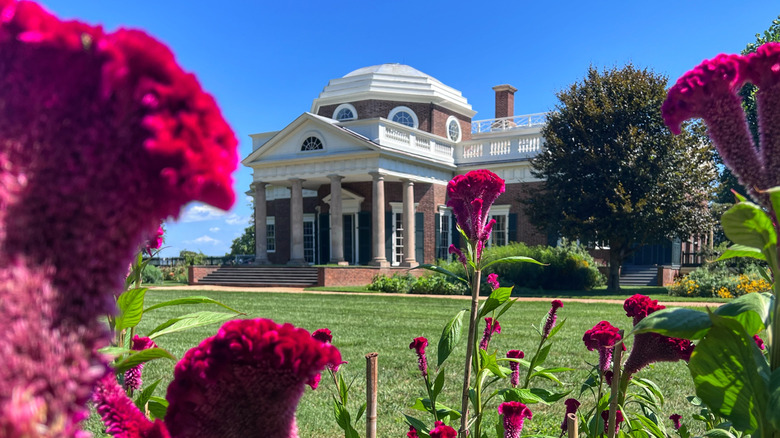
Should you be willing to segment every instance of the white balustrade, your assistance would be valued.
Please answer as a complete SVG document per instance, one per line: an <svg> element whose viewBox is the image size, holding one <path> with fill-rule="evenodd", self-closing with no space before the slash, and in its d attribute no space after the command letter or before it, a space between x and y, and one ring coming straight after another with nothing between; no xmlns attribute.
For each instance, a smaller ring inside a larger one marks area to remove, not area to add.
<svg viewBox="0 0 780 438"><path fill-rule="evenodd" d="M380 133L379 144L397 149L424 155L452 162L454 152L454 145L441 140L430 134L410 128L401 127L382 124L380 127Z"/></svg>
<svg viewBox="0 0 780 438"><path fill-rule="evenodd" d="M472 134L496 132L503 132L509 130L535 127L544 125L546 123L547 113L534 113L536 114L520 115L507 117L503 118L472 121Z"/></svg>
<svg viewBox="0 0 780 438"><path fill-rule="evenodd" d="M459 152L456 158L456 163L461 164L502 161L510 162L530 159L542 151L543 143L541 134L537 133L528 135L519 135L507 138L495 139L496 138L477 139L463 142L458 145Z"/></svg>

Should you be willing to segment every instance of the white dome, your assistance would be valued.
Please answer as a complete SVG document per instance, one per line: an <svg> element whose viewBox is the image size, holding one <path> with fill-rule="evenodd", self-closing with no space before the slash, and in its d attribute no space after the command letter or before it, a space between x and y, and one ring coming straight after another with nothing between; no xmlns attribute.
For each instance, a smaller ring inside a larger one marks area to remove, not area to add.
<svg viewBox="0 0 780 438"><path fill-rule="evenodd" d="M340 78L331 80L313 103L311 112L316 114L321 106L353 102L372 99L405 102L433 103L471 117L475 114L467 100L462 96L461 92L440 82L436 79L407 65L394 63L364 67L353 71Z"/></svg>

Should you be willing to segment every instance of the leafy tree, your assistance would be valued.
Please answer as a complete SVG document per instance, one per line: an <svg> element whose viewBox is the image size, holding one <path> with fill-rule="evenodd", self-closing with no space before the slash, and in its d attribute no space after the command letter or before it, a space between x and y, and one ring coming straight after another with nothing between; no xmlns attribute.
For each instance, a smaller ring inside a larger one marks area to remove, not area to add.
<svg viewBox="0 0 780 438"><path fill-rule="evenodd" d="M619 290L619 267L638 246L674 237L687 237L711 227L712 219L708 212L708 203L716 175L711 147L701 128L689 126L683 135L673 136L662 120L660 108L666 96L667 77L629 65L600 72L592 66L583 81L557 94L559 102L542 131L546 150L532 161L533 175L546 181L533 191L526 202L531 220L539 229L583 242L607 244L610 248L610 270L608 289Z"/></svg>
<svg viewBox="0 0 780 438"><path fill-rule="evenodd" d="M185 266L201 265L205 264L206 260L206 255L201 252L195 253L197 252L186 250L188 249L182 249L180 253L179 257L183 259Z"/></svg>
<svg viewBox="0 0 780 438"><path fill-rule="evenodd" d="M242 235L233 240L230 252L226 254L226 256L255 254L255 215L254 200L250 205L252 213L250 224L244 231Z"/></svg>

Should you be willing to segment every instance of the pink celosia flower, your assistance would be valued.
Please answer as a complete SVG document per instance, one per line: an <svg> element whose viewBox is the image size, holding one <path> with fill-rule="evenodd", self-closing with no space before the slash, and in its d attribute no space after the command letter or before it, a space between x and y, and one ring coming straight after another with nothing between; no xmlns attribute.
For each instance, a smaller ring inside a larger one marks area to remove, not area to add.
<svg viewBox="0 0 780 438"><path fill-rule="evenodd" d="M479 348L483 350L487 350L488 345L491 339L493 334L501 334L501 328L499 322L489 317L485 317L486 326L483 335L480 342Z"/></svg>
<svg viewBox="0 0 780 438"><path fill-rule="evenodd" d="M545 340L548 337L552 329L555 325L557 318L557 310L563 307L562 301L558 300L553 300L551 303L551 308L548 312L542 332L542 336Z"/></svg>
<svg viewBox="0 0 780 438"><path fill-rule="evenodd" d="M457 431L453 428L444 424L442 421L436 421L434 429L430 431L429 436L432 438L457 438Z"/></svg>
<svg viewBox="0 0 780 438"><path fill-rule="evenodd" d="M426 354L425 349L429 343L425 337L418 337L413 340L409 347L410 349L414 349L418 357L418 366L423 376L423 377L427 379L428 373L428 367Z"/></svg>
<svg viewBox="0 0 780 438"><path fill-rule="evenodd" d="M148 240L144 246L143 252L144 252L150 256L152 255L153 250L158 249L162 246L163 242L164 230L160 225L156 232L150 240Z"/></svg>
<svg viewBox="0 0 780 438"><path fill-rule="evenodd" d="M619 431L620 425L624 420L623 414L622 414L621 410L616 410L616 419L615 430L616 436ZM609 410L605 410L601 412L601 416L603 420L604 426L604 433L607 434L608 430Z"/></svg>
<svg viewBox="0 0 780 438"><path fill-rule="evenodd" d="M312 335L313 338L321 342L327 343L331 343L332 341L332 335L331 331L327 328L323 328L315 331Z"/></svg>
<svg viewBox="0 0 780 438"><path fill-rule="evenodd" d="M564 417L561 427L562 433L568 432L568 415L576 412L581 404L579 401L573 398L568 398L564 403L566 407L566 411Z"/></svg>
<svg viewBox="0 0 780 438"><path fill-rule="evenodd" d="M753 336L754 341L759 349L762 350L766 349L765 348L765 345L763 340L757 334Z"/></svg>
<svg viewBox="0 0 780 438"><path fill-rule="evenodd" d="M126 390L138 390L142 385L142 371L145 364L142 363L126 371L124 377L124 386ZM147 337L140 337L136 334L132 341L131 350L139 351L151 348L155 348L158 346L154 341Z"/></svg>
<svg viewBox="0 0 780 438"><path fill-rule="evenodd" d="M635 340L632 349L624 366L624 373L632 375L651 363L664 361L673 362L680 360L689 361L694 345L688 340L668 337L655 333L643 333L635 336ZM658 310L665 309L664 305L659 305L656 300L652 300L646 296L637 294L624 301L624 308L627 316L632 317L634 325L638 324L642 319Z"/></svg>
<svg viewBox="0 0 780 438"><path fill-rule="evenodd" d="M410 425L409 427L409 431L407 433L407 438L419 438L419 434L418 436L417 431L413 426Z"/></svg>
<svg viewBox="0 0 780 438"><path fill-rule="evenodd" d="M494 273L492 273L487 276L487 281L490 286L494 290L498 289L500 286L498 279L498 275Z"/></svg>
<svg viewBox="0 0 780 438"><path fill-rule="evenodd" d="M619 333L619 329L613 326L608 321L601 321L592 328L585 332L583 339L584 344L589 351L598 350L599 354L599 368L602 373L608 371L611 365L613 348L622 339Z"/></svg>
<svg viewBox="0 0 780 438"><path fill-rule="evenodd" d="M680 414L673 414L669 417L673 422L675 430L679 430L681 426L681 422L680 421L682 417Z"/></svg>
<svg viewBox="0 0 780 438"><path fill-rule="evenodd" d="M498 406L498 413L503 416L504 438L519 438L523 427L524 420L527 418L532 418L532 413L526 405L519 402L514 401L510 402L504 402Z"/></svg>
<svg viewBox="0 0 780 438"><path fill-rule="evenodd" d="M614 374L612 370L606 370L608 371L604 372L604 377L607 384L607 385L611 386L612 385L612 381Z"/></svg>
<svg viewBox="0 0 780 438"><path fill-rule="evenodd" d="M167 399L169 406L164 423L147 421L143 415L121 391L112 375L101 380L95 395L96 407L111 433L119 437L157 437L169 436L173 438L196 437L257 437L282 438L297 437L295 410L306 384L310 384L326 366L341 363L340 353L334 346L314 340L307 331L288 324L280 325L265 319L237 320L225 323L216 335L203 341L198 347L188 351L175 367L174 379L168 388Z"/></svg>
<svg viewBox="0 0 780 438"><path fill-rule="evenodd" d="M483 243L488 240L494 221L488 221L490 207L498 197L505 189L505 182L495 174L487 170L482 169L469 172L464 175L457 175L449 182L447 190L449 199L446 205L452 208L458 224L472 243L476 245L479 242ZM481 249L477 248L475 252L479 253Z"/></svg>
<svg viewBox="0 0 780 438"><path fill-rule="evenodd" d="M519 384L519 374L520 364L514 361L509 363L511 371L510 382L513 387L517 387ZM521 359L524 358L524 352L519 350L509 350L507 353L507 358Z"/></svg>
<svg viewBox="0 0 780 438"><path fill-rule="evenodd" d="M450 254L454 254L457 256L458 260L464 267L465 268L467 268L467 261L465 256L462 251L453 244L452 243L449 247L448 252Z"/></svg>

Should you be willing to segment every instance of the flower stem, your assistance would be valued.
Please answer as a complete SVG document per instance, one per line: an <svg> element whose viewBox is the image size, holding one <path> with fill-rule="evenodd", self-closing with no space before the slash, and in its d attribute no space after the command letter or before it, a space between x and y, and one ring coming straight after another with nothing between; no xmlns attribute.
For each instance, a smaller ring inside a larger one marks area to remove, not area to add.
<svg viewBox="0 0 780 438"><path fill-rule="evenodd" d="M470 313L467 348L465 361L464 378L461 408L461 426L459 432L459 438L466 438L467 434L469 401L469 387L471 375L472 363L472 359L474 355L475 337L477 317L479 292L481 277L481 270L475 270L472 280L472 292L471 309Z"/></svg>
<svg viewBox="0 0 780 438"><path fill-rule="evenodd" d="M531 376L535 367L533 363L529 365L528 371L522 388L527 389L529 385ZM542 337L538 346L535 354L532 359L532 362L535 360L539 353L545 341L545 337Z"/></svg>

